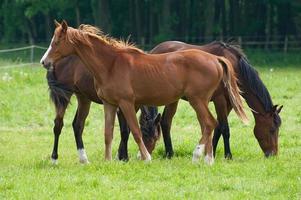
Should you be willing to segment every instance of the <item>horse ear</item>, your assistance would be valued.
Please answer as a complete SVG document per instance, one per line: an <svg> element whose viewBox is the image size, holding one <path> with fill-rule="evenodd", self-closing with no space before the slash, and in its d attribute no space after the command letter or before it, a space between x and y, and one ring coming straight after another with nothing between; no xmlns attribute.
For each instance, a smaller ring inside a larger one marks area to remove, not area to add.
<svg viewBox="0 0 301 200"><path fill-rule="evenodd" d="M60 24L55 18L54 22L55 26L56 27L60 26Z"/></svg>
<svg viewBox="0 0 301 200"><path fill-rule="evenodd" d="M283 105L282 105L275 111L279 114L280 113L283 107Z"/></svg>
<svg viewBox="0 0 301 200"><path fill-rule="evenodd" d="M272 110L272 113L276 112L278 105L275 105L273 106L271 112Z"/></svg>
<svg viewBox="0 0 301 200"><path fill-rule="evenodd" d="M68 25L66 21L64 19L61 24L62 28L62 31L65 32L67 31Z"/></svg>
<svg viewBox="0 0 301 200"><path fill-rule="evenodd" d="M160 123L161 119L161 114L159 112L156 117L154 122L156 125Z"/></svg>

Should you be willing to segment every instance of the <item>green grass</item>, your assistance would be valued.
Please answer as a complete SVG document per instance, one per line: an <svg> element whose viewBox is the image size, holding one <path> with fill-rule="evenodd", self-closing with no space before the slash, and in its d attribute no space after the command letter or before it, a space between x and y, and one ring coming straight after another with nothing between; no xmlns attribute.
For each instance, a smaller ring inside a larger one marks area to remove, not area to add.
<svg viewBox="0 0 301 200"><path fill-rule="evenodd" d="M72 98L72 104L67 111L59 148L59 165L53 166L50 161L50 154L52 149L53 139L52 129L54 114L53 106L49 100L44 68L38 67L32 67L5 69L0 69L0 195L0 199L202 199L301 199L301 110L300 106L301 92L301 65L300 56L294 55L251 53L249 58L259 71L272 96L273 102L285 105L281 114L283 123L280 130L279 144L280 152L276 158L265 159L252 132L254 121L249 110L250 125L243 125L234 113L230 113L231 145L234 159L230 161L223 159L223 147L221 139L217 153L217 157L213 166L206 166L202 159L198 165L191 162L192 152L200 136L200 130L194 113L187 103L181 102L172 127L172 138L176 155L171 161L162 158L164 149L162 138L153 154L153 160L149 165L135 159L138 148L131 137L129 143L130 162L126 163L116 161L104 162L103 117L103 106L93 104L86 125L84 136L85 147L90 161L89 165L79 165L71 124L76 106L76 100ZM117 123L115 124L113 154L116 154L120 137Z"/></svg>

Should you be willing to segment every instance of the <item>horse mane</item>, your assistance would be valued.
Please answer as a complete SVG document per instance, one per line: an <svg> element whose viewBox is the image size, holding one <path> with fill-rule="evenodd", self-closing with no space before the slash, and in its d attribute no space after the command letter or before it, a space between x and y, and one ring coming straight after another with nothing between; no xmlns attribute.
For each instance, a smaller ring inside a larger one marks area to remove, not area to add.
<svg viewBox="0 0 301 200"><path fill-rule="evenodd" d="M253 68L245 58L241 58L239 62L239 75L241 76L248 86L257 97L263 105L265 111L268 112L272 110L273 105L270 94L269 93L266 87L260 78L257 71Z"/></svg>
<svg viewBox="0 0 301 200"><path fill-rule="evenodd" d="M154 135L150 135L154 132L150 132L150 126L153 126L153 124L150 124L148 123L155 119L158 113L158 108L155 106L141 106L140 111L141 109L141 114L139 118L140 129L141 129L144 136L152 138L153 136Z"/></svg>
<svg viewBox="0 0 301 200"><path fill-rule="evenodd" d="M229 51L239 59L243 57L243 58L247 59L247 58L240 45L236 44L233 42L225 43L227 42L218 41L214 41L206 45L203 46L218 46L222 52L223 49L225 49Z"/></svg>
<svg viewBox="0 0 301 200"><path fill-rule="evenodd" d="M244 82L251 90L263 105L265 111L267 112L271 111L273 105L270 94L269 93L266 87L260 78L255 68L250 65L248 60L241 47L238 45L232 42L231 43L227 43L219 41L215 41L209 44L208 45L208 46L213 45L219 45L221 50L225 49L229 51L238 58L239 64L239 73L240 77L244 80Z"/></svg>
<svg viewBox="0 0 301 200"><path fill-rule="evenodd" d="M88 41L88 36L92 36L98 39L104 43L108 45L112 46L118 49L128 49L135 50L135 51L143 53L143 51L137 47L132 43L129 40L129 38L125 40L121 39L116 39L108 35L104 34L102 30L101 30L97 27L90 25L85 24L81 24L78 28L77 31L69 31L67 35L68 35L68 40L74 44L76 44L76 41L79 40L85 44L89 46L91 46L91 44L89 40Z"/></svg>

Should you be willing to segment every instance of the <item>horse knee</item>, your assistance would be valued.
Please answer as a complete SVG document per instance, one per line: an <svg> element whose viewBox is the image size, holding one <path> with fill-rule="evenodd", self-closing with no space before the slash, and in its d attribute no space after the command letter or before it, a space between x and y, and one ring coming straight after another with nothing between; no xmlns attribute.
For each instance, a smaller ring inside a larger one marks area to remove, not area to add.
<svg viewBox="0 0 301 200"><path fill-rule="evenodd" d="M211 126L214 130L218 125L218 121L214 118L212 117L211 122Z"/></svg>
<svg viewBox="0 0 301 200"><path fill-rule="evenodd" d="M217 121L216 120L212 120L212 121L205 125L205 130L209 133L207 134L211 134L213 130L217 127Z"/></svg>

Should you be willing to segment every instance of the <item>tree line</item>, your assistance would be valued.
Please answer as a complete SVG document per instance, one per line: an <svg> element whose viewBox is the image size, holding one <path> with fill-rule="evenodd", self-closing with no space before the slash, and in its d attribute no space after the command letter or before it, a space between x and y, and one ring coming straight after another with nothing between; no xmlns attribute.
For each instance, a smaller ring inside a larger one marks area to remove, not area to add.
<svg viewBox="0 0 301 200"><path fill-rule="evenodd" d="M166 40L180 40L193 43L211 41L215 39L225 39L238 36L244 36L253 37L258 41L276 37L284 37L287 35L300 35L301 31L301 0L112 0L4 0L0 0L0 43L7 43L11 42L20 43L34 43L47 42L52 35L54 27L53 20L55 19L59 20L66 19L70 26L77 26L82 23L86 23L95 25L101 28L104 32L116 37L126 38L131 34L131 40L139 44L154 44Z"/></svg>

